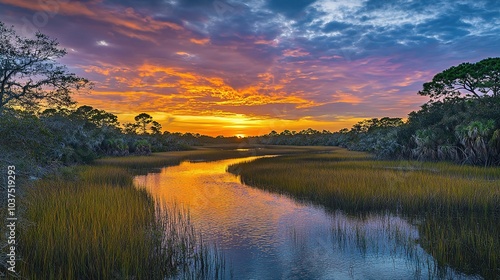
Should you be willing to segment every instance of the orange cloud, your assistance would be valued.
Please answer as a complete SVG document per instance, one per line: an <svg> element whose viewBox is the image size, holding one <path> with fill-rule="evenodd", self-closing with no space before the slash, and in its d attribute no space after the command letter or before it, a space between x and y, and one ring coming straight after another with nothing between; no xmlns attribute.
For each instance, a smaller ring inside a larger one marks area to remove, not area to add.
<svg viewBox="0 0 500 280"><path fill-rule="evenodd" d="M282 91L284 85L272 83L274 76L269 73L261 73L255 84L238 89L228 85L221 77L209 77L205 76L179 68L148 64L144 64L136 69L138 74L142 79L149 77L154 79L144 86L160 88L163 84L170 88L176 88L179 94L187 93L192 97L213 97L219 99L211 101L211 104L224 105L251 105L288 103L299 104L310 104L311 101L293 95ZM177 78L177 82L166 82L162 81L167 77L172 77Z"/></svg>
<svg viewBox="0 0 500 280"><path fill-rule="evenodd" d="M265 45L274 46L274 47L278 45L278 44L277 40L267 40L259 39L254 42L254 44L261 45Z"/></svg>
<svg viewBox="0 0 500 280"><path fill-rule="evenodd" d="M284 56L293 57L301 57L309 55L309 53L305 51L297 49L291 50L293 49L287 49L289 50L285 50L283 53Z"/></svg>
<svg viewBox="0 0 500 280"><path fill-rule="evenodd" d="M210 39L208 38L201 39L191 38L190 41L191 42L195 44L201 45L205 45L209 43L210 41Z"/></svg>
<svg viewBox="0 0 500 280"><path fill-rule="evenodd" d="M429 73L420 71L417 71L412 74L412 75L405 77L404 77L403 81L398 82L394 84L396 86L405 87L417 82L421 83L426 77L430 75Z"/></svg>
<svg viewBox="0 0 500 280"><path fill-rule="evenodd" d="M79 1L55 2L49 6L40 1L16 0L0 0L1 3L36 11L45 11L49 14L55 14L60 13L65 15L78 16L84 16L94 20L111 24L120 27L125 27L132 30L152 32L167 28L177 30L181 30L184 28L177 24L170 22L156 20L149 16L145 16L141 15L131 8L119 11L105 8L101 6L97 7L99 3L91 2L83 3Z"/></svg>
<svg viewBox="0 0 500 280"><path fill-rule="evenodd" d="M354 95L346 93L340 92L341 93L336 93L331 96L333 97L335 102L340 102L344 103L357 104L361 103L363 100L360 98Z"/></svg>

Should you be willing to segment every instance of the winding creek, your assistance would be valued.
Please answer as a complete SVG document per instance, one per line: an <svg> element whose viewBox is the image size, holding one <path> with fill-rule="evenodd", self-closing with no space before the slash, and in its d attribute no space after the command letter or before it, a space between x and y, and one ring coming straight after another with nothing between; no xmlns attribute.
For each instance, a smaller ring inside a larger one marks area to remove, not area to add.
<svg viewBox="0 0 500 280"><path fill-rule="evenodd" d="M320 207L296 201L286 196L267 192L241 184L238 177L225 172L228 165L258 158L251 157L210 162L184 162L177 166L164 168L158 173L136 176L135 183L147 189L155 198L170 203L174 201L189 208L193 224L207 243L216 243L223 251L235 279L419 279L435 278L437 274L433 258L422 249L416 241L419 235L416 226L408 223L405 219L391 215L365 215L361 217L347 215L341 211L330 212ZM445 278L466 279L467 277L450 269L446 273Z"/></svg>

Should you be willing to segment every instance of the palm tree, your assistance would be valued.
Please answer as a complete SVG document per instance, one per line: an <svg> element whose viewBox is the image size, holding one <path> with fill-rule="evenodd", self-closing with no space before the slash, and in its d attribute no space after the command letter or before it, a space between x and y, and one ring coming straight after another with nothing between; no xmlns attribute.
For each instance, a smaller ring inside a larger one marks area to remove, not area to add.
<svg viewBox="0 0 500 280"><path fill-rule="evenodd" d="M412 156L420 160L426 160L424 159L432 160L437 160L436 144L434 140L435 136L434 132L430 129L422 129L416 131L416 134L412 137L417 147L412 150Z"/></svg>
<svg viewBox="0 0 500 280"><path fill-rule="evenodd" d="M464 148L463 153L464 151L465 160L463 161L470 163L484 163L486 166L489 162L490 154L490 150L487 144L488 142L489 136L495 127L495 123L492 119L487 121L474 121L465 126L463 125L457 126L456 130L456 134L461 144Z"/></svg>
<svg viewBox="0 0 500 280"><path fill-rule="evenodd" d="M492 155L497 161L498 164L500 160L500 129L498 129L494 131L492 136L489 142L488 141L488 146L490 150L490 155Z"/></svg>

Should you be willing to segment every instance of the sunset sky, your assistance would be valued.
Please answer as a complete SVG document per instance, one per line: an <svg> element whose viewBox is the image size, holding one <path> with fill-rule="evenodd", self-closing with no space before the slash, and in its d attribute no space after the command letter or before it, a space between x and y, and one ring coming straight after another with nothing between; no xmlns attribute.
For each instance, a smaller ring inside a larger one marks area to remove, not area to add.
<svg viewBox="0 0 500 280"><path fill-rule="evenodd" d="M26 37L38 30L58 40L69 53L62 61L72 71L93 81L96 88L89 94L79 94L74 97L81 105L85 104L117 114L121 122L131 121L138 113L145 112L161 123L164 129L173 132L195 132L211 135L260 135L275 130L325 129L335 131L366 118L379 117L404 117L428 100L416 92L438 72L463 62L475 62L488 57L500 57L500 6L496 0L484 1L399 0L395 1L361 0L268 0L233 1L219 0L153 0L139 1L97 0L81 1L59 0L0 0L0 19Z"/></svg>

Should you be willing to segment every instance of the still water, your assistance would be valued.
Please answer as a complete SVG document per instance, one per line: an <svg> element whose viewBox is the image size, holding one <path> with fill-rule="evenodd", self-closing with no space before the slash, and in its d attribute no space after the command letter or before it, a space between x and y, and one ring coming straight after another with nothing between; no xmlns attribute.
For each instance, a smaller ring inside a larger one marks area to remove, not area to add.
<svg viewBox="0 0 500 280"><path fill-rule="evenodd" d="M216 243L222 250L235 279L424 279L435 278L437 272L433 258L424 251L417 243L418 233L416 226L397 216L376 214L359 216L348 215L340 211L332 212L317 206L298 202L286 196L267 192L241 184L238 177L226 172L226 167L231 164L256 159L257 157L209 162L184 162L177 166L163 168L161 172L138 176L134 179L136 184L145 188L157 199L170 203L175 202L189 208L193 224L207 243ZM466 279L466 277L449 269L442 277L453 279Z"/></svg>

